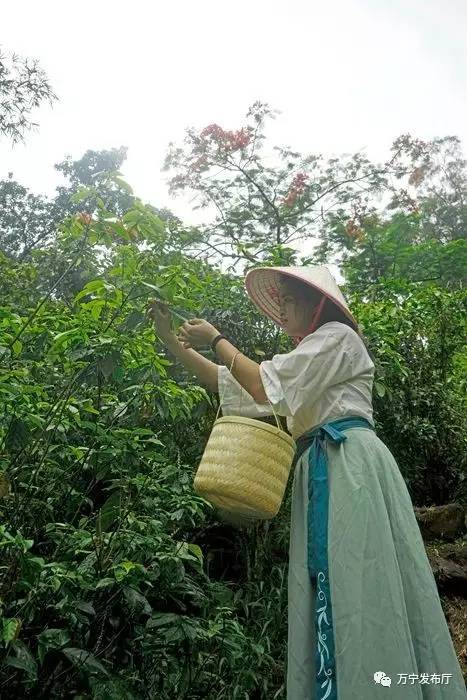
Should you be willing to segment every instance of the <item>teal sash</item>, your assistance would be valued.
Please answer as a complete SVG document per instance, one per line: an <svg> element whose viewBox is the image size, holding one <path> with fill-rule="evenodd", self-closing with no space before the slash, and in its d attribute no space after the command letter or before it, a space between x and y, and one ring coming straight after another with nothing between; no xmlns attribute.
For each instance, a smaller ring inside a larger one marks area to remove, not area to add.
<svg viewBox="0 0 467 700"><path fill-rule="evenodd" d="M351 416L332 420L316 427L300 436L296 442L297 446L292 467L293 469L305 450L311 446L309 453L308 494L309 499L307 516L308 530L308 543L307 558L309 573L315 587L317 599L316 604L315 622L317 643L316 656L316 693L312 696L319 700L338 700L335 661L335 652L328 564L328 509L329 497L327 472L328 468L325 440L338 444L347 439L343 432L351 428L362 427L374 430L373 426L365 418L358 416Z"/></svg>

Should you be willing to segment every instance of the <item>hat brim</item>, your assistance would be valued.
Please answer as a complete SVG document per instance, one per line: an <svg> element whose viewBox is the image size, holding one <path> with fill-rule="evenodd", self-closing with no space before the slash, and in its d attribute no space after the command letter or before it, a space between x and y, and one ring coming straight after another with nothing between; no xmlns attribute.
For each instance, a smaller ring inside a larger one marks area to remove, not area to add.
<svg viewBox="0 0 467 700"><path fill-rule="evenodd" d="M327 298L334 305L348 318L357 330L358 324L356 320L347 308L325 290L318 285L304 279L299 275L286 269L266 268L254 268L249 270L245 278L245 287L248 294L257 307L268 317L284 330L286 330L281 320L281 312L279 300L279 286L280 280L283 276L295 279L308 286Z"/></svg>

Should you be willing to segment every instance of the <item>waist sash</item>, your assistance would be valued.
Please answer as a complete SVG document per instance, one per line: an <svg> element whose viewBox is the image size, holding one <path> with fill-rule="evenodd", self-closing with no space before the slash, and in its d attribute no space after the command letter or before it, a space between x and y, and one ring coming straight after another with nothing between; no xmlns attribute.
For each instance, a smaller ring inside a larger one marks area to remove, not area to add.
<svg viewBox="0 0 467 700"><path fill-rule="evenodd" d="M315 623L317 644L316 653L316 700L338 700L336 677L334 639L328 564L328 505L329 501L328 478L328 467L325 440L338 444L348 439L344 433L349 428L362 427L375 430L366 418L358 416L349 416L324 423L301 435L296 442L297 447L292 467L293 469L304 451L311 446L308 458L309 465L308 476L308 501L307 524L308 528L307 549L307 559L309 574L316 591L316 602Z"/></svg>

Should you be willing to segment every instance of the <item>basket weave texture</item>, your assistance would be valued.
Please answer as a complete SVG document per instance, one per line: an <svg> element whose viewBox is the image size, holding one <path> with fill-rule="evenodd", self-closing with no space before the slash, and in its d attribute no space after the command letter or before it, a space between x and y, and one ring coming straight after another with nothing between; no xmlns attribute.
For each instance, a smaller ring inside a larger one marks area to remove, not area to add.
<svg viewBox="0 0 467 700"><path fill-rule="evenodd" d="M236 416L225 416L215 421L201 461L194 480L195 491L218 508L238 516L245 516L245 521L258 519L272 519L278 512L282 502L296 447L293 438L280 428L255 419Z"/></svg>
<svg viewBox="0 0 467 700"><path fill-rule="evenodd" d="M221 398L214 424L194 480L194 490L201 496L216 506L221 519L241 527L248 527L258 521L271 519L279 512L296 448L295 440L281 428L276 412L269 401L278 428L259 420L238 416L226 416L218 418L223 402ZM242 352L238 351L233 356L229 371L232 372L236 357Z"/></svg>

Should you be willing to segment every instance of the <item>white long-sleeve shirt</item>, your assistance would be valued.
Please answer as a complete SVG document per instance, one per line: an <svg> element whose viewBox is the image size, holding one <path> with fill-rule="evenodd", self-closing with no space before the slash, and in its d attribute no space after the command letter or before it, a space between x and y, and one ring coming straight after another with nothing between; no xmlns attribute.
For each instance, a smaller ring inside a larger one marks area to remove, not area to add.
<svg viewBox="0 0 467 700"><path fill-rule="evenodd" d="M272 359L260 362L260 373L265 392L277 415L286 416L288 429L294 439L324 421L356 414L365 418L374 426L372 400L372 390L374 374L374 365L361 339L355 331L346 324L334 321L324 324L314 332L308 335L289 353L275 355ZM255 418L274 415L269 403L259 405L233 376L225 365L219 365L218 374L219 393L223 415L238 415Z"/></svg>

